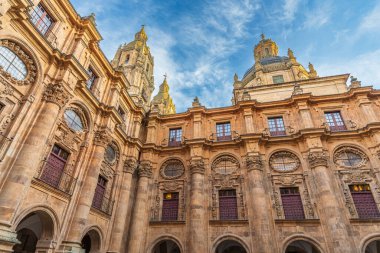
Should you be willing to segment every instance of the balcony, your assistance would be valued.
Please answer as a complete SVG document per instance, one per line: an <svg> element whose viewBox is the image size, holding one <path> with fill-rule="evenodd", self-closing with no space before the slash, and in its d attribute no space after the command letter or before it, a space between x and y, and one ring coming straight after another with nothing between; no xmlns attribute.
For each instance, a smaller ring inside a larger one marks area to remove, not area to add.
<svg viewBox="0 0 380 253"><path fill-rule="evenodd" d="M211 207L211 214L210 223L216 224L223 223L243 223L247 222L246 211L246 207L243 205L236 205L229 207L227 211L226 207L220 208L219 206L215 206Z"/></svg>
<svg viewBox="0 0 380 253"><path fill-rule="evenodd" d="M262 136L265 137L276 137L287 136L295 133L295 129L293 127L289 126L285 126L285 130L277 130L275 131L268 128L265 128L262 133Z"/></svg>
<svg viewBox="0 0 380 253"><path fill-rule="evenodd" d="M101 212L107 215L111 215L113 210L114 201L110 198L105 196L103 196L101 201L93 201L92 204L92 208Z"/></svg>
<svg viewBox="0 0 380 253"><path fill-rule="evenodd" d="M67 194L72 195L77 179L73 177L69 174L65 172L62 172L61 175L55 176L57 175L51 175L47 173L43 170L35 176L35 177L39 183L40 182L51 187Z"/></svg>
<svg viewBox="0 0 380 253"><path fill-rule="evenodd" d="M344 121L344 124L340 125L331 125L327 122L324 122L322 125L327 131L332 132L342 132L346 131L355 130L357 129L357 125L354 121L350 120L348 120Z"/></svg>
<svg viewBox="0 0 380 253"><path fill-rule="evenodd" d="M181 136L180 141L178 138L174 139L168 139L166 138L161 141L161 146L168 147L180 147L184 145L187 139L183 136Z"/></svg>
<svg viewBox="0 0 380 253"><path fill-rule="evenodd" d="M209 140L213 142L233 141L237 141L240 140L240 136L237 131L232 131L230 132L224 132L223 134L217 133L213 133L209 136Z"/></svg>

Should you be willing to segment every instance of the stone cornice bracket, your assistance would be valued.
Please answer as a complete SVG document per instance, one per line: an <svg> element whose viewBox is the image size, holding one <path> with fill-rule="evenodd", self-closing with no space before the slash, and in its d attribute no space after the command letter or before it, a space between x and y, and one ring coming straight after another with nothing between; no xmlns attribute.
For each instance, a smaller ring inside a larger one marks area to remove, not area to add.
<svg viewBox="0 0 380 253"><path fill-rule="evenodd" d="M133 157L128 157L125 161L123 167L123 171L126 173L134 174L134 173L136 170L138 166L137 160Z"/></svg>
<svg viewBox="0 0 380 253"><path fill-rule="evenodd" d="M146 177L151 178L153 173L152 172L152 166L150 161L142 161L138 167L138 174L140 178L142 177Z"/></svg>
<svg viewBox="0 0 380 253"><path fill-rule="evenodd" d="M328 167L328 162L329 158L327 152L323 151L312 151L314 152L309 152L308 156L308 160L310 168L313 169L320 166Z"/></svg>
<svg viewBox="0 0 380 253"><path fill-rule="evenodd" d="M56 104L61 108L69 101L70 97L69 93L64 89L64 85L60 82L59 83L51 84L47 85L47 86L43 95L43 100L47 101L48 102L54 103Z"/></svg>
<svg viewBox="0 0 380 253"><path fill-rule="evenodd" d="M205 166L203 158L193 158L190 160L190 164L189 166L191 175L192 174L196 173L203 174L205 173Z"/></svg>
<svg viewBox="0 0 380 253"><path fill-rule="evenodd" d="M248 171L256 170L263 171L263 163L259 155L248 155L245 160L246 166Z"/></svg>
<svg viewBox="0 0 380 253"><path fill-rule="evenodd" d="M112 140L111 135L107 132L109 131L103 130L99 130L95 132L94 137L94 145L98 146L102 146L102 147L106 148L108 145Z"/></svg>

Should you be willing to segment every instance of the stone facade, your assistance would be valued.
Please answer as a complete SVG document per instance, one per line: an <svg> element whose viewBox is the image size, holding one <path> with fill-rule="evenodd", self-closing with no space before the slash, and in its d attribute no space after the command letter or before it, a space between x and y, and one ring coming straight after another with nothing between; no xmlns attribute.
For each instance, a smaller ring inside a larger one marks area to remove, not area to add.
<svg viewBox="0 0 380 253"><path fill-rule="evenodd" d="M292 50L288 49L288 56L279 57L276 43L263 36L254 49L254 64L240 81L235 74L233 106L210 109L203 107L197 98L186 112L176 114L166 78L154 100L150 101L153 88L153 58L150 54L144 27L137 33L133 41L120 47L111 63L107 60L98 45L101 37L96 28L94 16L80 18L68 0L31 1L19 0L0 3L0 54L20 61L17 66L0 59L0 252L27 252L192 253L318 252L323 253L347 252L374 253L380 251L380 91L362 85L353 77L347 86L348 75L319 77L312 63L307 71L296 59ZM36 8L49 14L53 24L46 30L34 19Z"/></svg>

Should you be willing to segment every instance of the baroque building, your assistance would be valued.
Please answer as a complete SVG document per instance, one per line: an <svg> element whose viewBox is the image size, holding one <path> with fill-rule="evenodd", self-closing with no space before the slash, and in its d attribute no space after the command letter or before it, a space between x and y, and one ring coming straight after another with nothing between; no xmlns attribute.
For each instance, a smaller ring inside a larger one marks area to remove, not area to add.
<svg viewBox="0 0 380 253"><path fill-rule="evenodd" d="M290 48L287 56L279 56L277 44L263 35L253 51L253 65L241 79L234 76L232 106L220 108L205 108L196 97L187 112L176 113L167 78L160 85L158 94L152 99L154 61L147 43L148 37L143 26L132 42L120 46L110 63L99 47L101 36L96 28L95 16L80 17L68 0L4 0L0 5L0 252L33 253L187 253L380 253L380 91L368 86L363 88L359 81L348 74L320 77L311 63L307 69L300 64Z"/></svg>

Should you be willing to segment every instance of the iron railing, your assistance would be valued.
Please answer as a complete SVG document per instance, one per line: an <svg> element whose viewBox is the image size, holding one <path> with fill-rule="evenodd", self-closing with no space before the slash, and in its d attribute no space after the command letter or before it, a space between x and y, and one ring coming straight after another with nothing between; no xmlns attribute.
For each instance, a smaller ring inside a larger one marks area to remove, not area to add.
<svg viewBox="0 0 380 253"><path fill-rule="evenodd" d="M102 212L103 213L108 214L106 215L111 215L113 210L114 202L115 201L106 196L103 196L101 203L98 203L93 201L92 206L95 209Z"/></svg>
<svg viewBox="0 0 380 253"><path fill-rule="evenodd" d="M39 174L34 177L39 181L44 183L54 188L66 193L70 195L72 195L77 179L75 178L71 175L63 171L59 179L60 180L49 180L49 178L44 175L43 170Z"/></svg>
<svg viewBox="0 0 380 253"><path fill-rule="evenodd" d="M344 120L344 125L331 125L327 122L325 122L321 125L328 131L333 132L340 132L352 130L356 130L357 129L357 125L354 121L350 120Z"/></svg>
<svg viewBox="0 0 380 253"><path fill-rule="evenodd" d="M209 140L213 142L233 141L237 141L240 140L240 136L238 132L236 131L232 131L230 132L224 132L223 134L213 133L209 136Z"/></svg>

